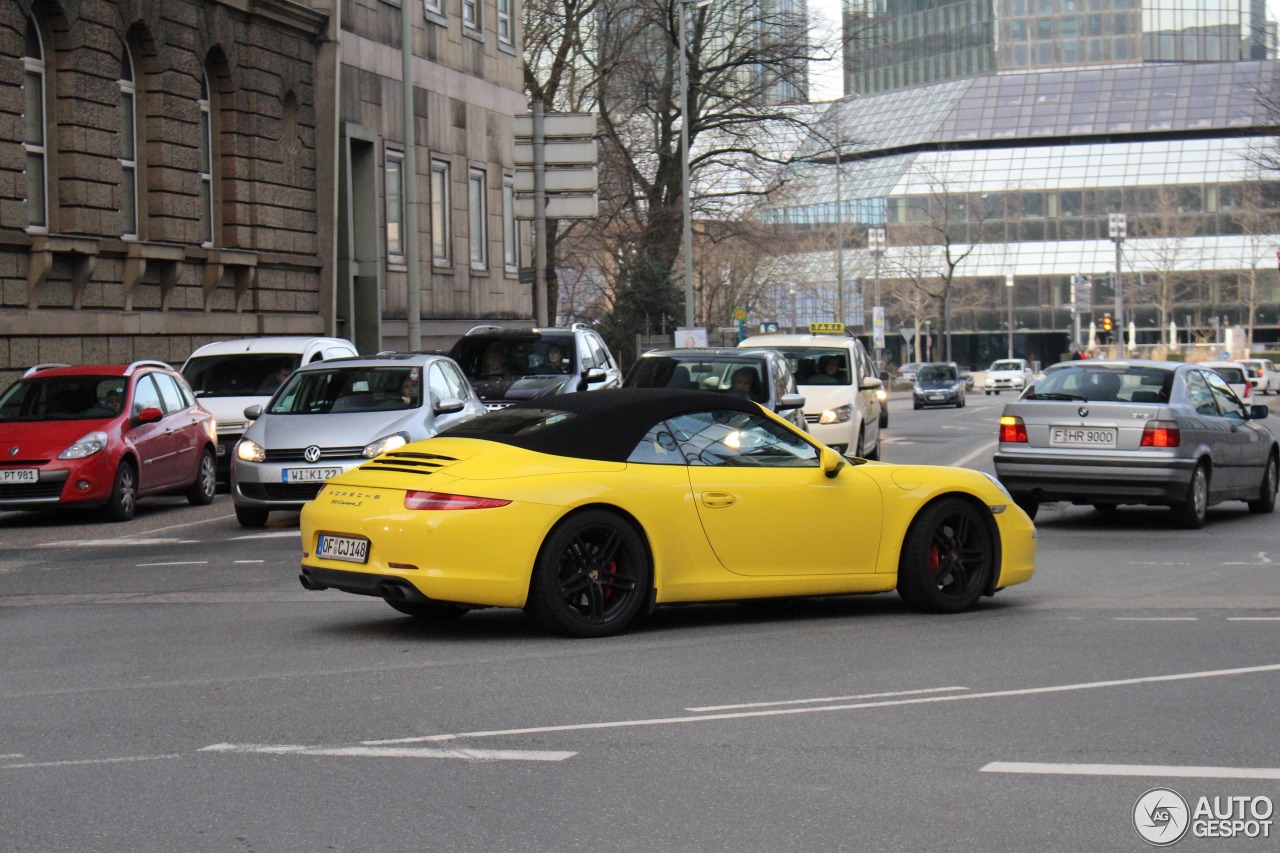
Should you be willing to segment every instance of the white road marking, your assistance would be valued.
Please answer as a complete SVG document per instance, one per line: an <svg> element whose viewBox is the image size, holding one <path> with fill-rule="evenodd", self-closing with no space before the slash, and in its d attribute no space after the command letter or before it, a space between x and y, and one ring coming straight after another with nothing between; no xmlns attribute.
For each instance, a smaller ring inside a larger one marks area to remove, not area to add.
<svg viewBox="0 0 1280 853"><path fill-rule="evenodd" d="M233 561L233 564L258 564L263 563L266 561L259 559L255 560L237 560Z"/></svg>
<svg viewBox="0 0 1280 853"><path fill-rule="evenodd" d="M297 745L232 744L223 743L200 748L199 752L222 752L226 753L358 757L423 758L444 758L477 761L531 761L554 762L563 761L578 753L569 751L555 751L424 748L380 748L369 746L339 747L312 747Z"/></svg>
<svg viewBox="0 0 1280 853"><path fill-rule="evenodd" d="M1113 617L1113 621L1161 622L1190 621L1198 621L1198 617Z"/></svg>
<svg viewBox="0 0 1280 853"><path fill-rule="evenodd" d="M84 760L70 760L51 762L12 764L0 765L0 769L23 769L55 767L93 765L173 759L182 758L181 754L170 754L166 755L134 756Z"/></svg>
<svg viewBox="0 0 1280 853"><path fill-rule="evenodd" d="M992 762L980 768L980 772L1059 775L1171 777L1238 779L1280 779L1280 768L1244 768L1201 766L1127 765L1091 764L1066 764L1027 762Z"/></svg>
<svg viewBox="0 0 1280 853"><path fill-rule="evenodd" d="M14 753L10 754L0 754L0 760L8 760L19 759L24 757L24 755L20 753Z"/></svg>
<svg viewBox="0 0 1280 853"><path fill-rule="evenodd" d="M878 693L832 697L789 700L684 708L689 712L706 712L777 706L812 704L871 699L968 690L970 688L959 686L932 688L916 690Z"/></svg>
<svg viewBox="0 0 1280 853"><path fill-rule="evenodd" d="M281 538L292 537L297 538L301 535L299 530L281 530L263 533L258 533L229 537L229 540L253 540L269 538Z"/></svg>
<svg viewBox="0 0 1280 853"><path fill-rule="evenodd" d="M60 547L94 547L122 546L126 547L156 545L193 544L200 540L189 540L173 538L121 538L119 539L101 539L52 542L46 543L39 543L35 547L45 548Z"/></svg>
<svg viewBox="0 0 1280 853"><path fill-rule="evenodd" d="M968 700L1038 695L1096 689L1280 671L1280 664L1258 666L1050 686L942 696L933 696L861 703L767 709L721 713L696 716L641 719L466 732L394 739L369 740L361 742L366 745L385 745L445 741L457 739L589 730L640 727L708 722L708 721L869 709Z"/></svg>
<svg viewBox="0 0 1280 853"><path fill-rule="evenodd" d="M175 566L198 565L207 565L209 561L205 560L199 561L183 561L161 562L153 563L135 564L135 567L160 567Z"/></svg>
<svg viewBox="0 0 1280 853"><path fill-rule="evenodd" d="M960 459L950 463L950 467L962 467L967 463L979 456L985 454L993 454L998 442L993 439Z"/></svg>

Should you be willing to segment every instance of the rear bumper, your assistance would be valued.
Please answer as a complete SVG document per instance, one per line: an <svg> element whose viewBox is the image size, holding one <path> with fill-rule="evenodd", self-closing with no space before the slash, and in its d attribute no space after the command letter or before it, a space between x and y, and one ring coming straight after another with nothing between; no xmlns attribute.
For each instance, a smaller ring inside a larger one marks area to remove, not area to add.
<svg viewBox="0 0 1280 853"><path fill-rule="evenodd" d="M1197 460L1189 458L1150 460L1116 458L1104 461L1091 460L1086 463L1047 456L996 453L994 460L997 478L1014 495L1034 495L1041 501L1069 501L1087 503L1101 501L1156 504L1173 504L1184 500Z"/></svg>

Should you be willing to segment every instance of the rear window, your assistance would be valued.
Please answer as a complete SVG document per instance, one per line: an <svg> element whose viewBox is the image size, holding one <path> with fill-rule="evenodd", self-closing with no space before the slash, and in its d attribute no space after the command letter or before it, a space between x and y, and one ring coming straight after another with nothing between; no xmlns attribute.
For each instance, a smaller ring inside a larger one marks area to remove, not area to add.
<svg viewBox="0 0 1280 853"><path fill-rule="evenodd" d="M1066 366L1049 370L1028 392L1026 399L1041 399L1058 395L1080 400L1106 402L1168 403L1174 375L1173 371L1160 368L1135 366L1091 365L1086 361L1070 363Z"/></svg>
<svg viewBox="0 0 1280 853"><path fill-rule="evenodd" d="M1220 376L1229 384L1245 384L1246 378L1242 369L1233 367L1212 367L1213 372Z"/></svg>

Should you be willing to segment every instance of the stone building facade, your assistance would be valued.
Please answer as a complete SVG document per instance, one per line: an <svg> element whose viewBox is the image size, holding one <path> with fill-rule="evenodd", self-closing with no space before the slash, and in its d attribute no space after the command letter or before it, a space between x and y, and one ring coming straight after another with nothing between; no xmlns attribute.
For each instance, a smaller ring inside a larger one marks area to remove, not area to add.
<svg viewBox="0 0 1280 853"><path fill-rule="evenodd" d="M8 0L0 5L0 390L32 363L102 363L154 358L178 364L197 346L211 340L262 335L325 334L351 337L363 350L443 346L477 322L531 317L531 287L518 283L518 266L528 243L512 214L513 149L511 116L523 110L517 0L410 0L411 33L419 261L416 300L409 299L407 184L401 72L401 5L395 0L255 0ZM419 324L411 324L406 312L417 302Z"/></svg>

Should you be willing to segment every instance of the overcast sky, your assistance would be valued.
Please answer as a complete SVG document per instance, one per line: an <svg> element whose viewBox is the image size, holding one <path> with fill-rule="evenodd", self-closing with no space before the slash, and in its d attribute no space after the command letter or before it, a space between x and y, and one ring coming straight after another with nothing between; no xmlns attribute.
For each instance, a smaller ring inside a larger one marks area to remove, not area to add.
<svg viewBox="0 0 1280 853"><path fill-rule="evenodd" d="M824 63L815 62L811 64L810 75L810 100L816 102L833 100L841 96L841 83L840 64L838 60ZM815 40L834 32L839 22L840 0L808 0L808 7Z"/></svg>

